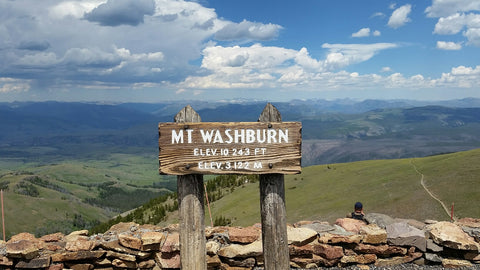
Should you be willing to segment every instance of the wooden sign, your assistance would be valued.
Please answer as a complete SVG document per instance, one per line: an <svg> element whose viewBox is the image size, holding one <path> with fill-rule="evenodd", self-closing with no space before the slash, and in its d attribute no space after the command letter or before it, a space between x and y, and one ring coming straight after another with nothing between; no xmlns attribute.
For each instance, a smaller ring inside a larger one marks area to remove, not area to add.
<svg viewBox="0 0 480 270"><path fill-rule="evenodd" d="M301 172L301 122L274 122L270 123L258 122L191 122L189 123L159 123L159 173L164 174L178 175L197 174L270 174L274 173L285 174L297 174Z"/></svg>

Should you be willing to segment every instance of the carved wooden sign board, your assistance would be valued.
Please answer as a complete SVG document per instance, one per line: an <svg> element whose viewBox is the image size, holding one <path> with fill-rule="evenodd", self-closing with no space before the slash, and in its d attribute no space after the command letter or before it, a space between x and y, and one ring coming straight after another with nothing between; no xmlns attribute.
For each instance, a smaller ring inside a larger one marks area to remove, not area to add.
<svg viewBox="0 0 480 270"><path fill-rule="evenodd" d="M274 122L270 123L262 122L192 122L188 123L159 123L159 173L164 174L176 175L199 174L297 174L301 172L301 122Z"/></svg>

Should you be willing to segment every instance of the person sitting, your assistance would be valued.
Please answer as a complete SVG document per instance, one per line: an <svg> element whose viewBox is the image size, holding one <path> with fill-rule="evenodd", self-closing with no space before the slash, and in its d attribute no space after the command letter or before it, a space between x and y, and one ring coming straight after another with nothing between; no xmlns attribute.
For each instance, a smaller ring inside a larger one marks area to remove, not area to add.
<svg viewBox="0 0 480 270"><path fill-rule="evenodd" d="M350 213L352 214L347 215L347 217L359 220L365 221L364 215L365 217L365 215L363 211L363 206L361 202L356 202L354 206L354 212Z"/></svg>

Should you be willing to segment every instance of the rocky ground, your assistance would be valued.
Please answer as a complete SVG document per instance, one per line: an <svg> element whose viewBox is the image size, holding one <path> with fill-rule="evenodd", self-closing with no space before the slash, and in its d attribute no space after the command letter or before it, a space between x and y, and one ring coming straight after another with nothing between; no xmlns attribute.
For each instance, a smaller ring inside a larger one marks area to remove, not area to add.
<svg viewBox="0 0 480 270"><path fill-rule="evenodd" d="M447 268L480 269L480 219L463 219L456 222L419 221L413 220L395 219L382 214L366 214L367 222L346 218L339 219L333 224L317 221L303 221L287 226L290 263L291 269L443 269ZM14 236L7 242L0 242L0 268L45 269L53 270L66 268L75 270L104 269L180 269L180 250L178 225L163 227L130 223L120 223L113 226L106 233L88 236L88 231L80 231L65 235L58 233L37 238L30 233L22 233ZM256 224L249 227L206 227L205 232L208 269L236 270L251 269L263 269L263 251L261 237L261 224Z"/></svg>

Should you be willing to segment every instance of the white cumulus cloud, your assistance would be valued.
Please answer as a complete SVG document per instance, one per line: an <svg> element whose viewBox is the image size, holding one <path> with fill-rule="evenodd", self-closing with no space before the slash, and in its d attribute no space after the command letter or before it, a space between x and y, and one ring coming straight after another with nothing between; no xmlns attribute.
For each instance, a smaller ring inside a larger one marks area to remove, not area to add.
<svg viewBox="0 0 480 270"><path fill-rule="evenodd" d="M428 17L448 17L448 16L458 12L463 12L475 10L480 12L480 1L476 0L433 0L432 5L426 8L425 12Z"/></svg>
<svg viewBox="0 0 480 270"><path fill-rule="evenodd" d="M83 18L84 14L90 12L95 8L101 4L105 3L107 0L84 0L82 1L63 1L49 8L49 12L50 16L55 17L53 18L60 19L69 16L76 18Z"/></svg>
<svg viewBox="0 0 480 270"><path fill-rule="evenodd" d="M73 89L72 85L78 85L78 89L86 88L90 84L100 85L117 89L120 85L125 88L136 87L140 85L154 85L175 84L194 74L200 74L208 68L200 69L193 62L201 60L203 50L219 41L258 42L277 38L282 27L276 24L245 21L237 23L218 17L215 9L202 6L198 1L166 0L26 0L24 1L0 1L0 79L4 73L13 78L32 79L33 85L53 89ZM260 56L248 51L244 54L228 55L221 64L229 67L254 66ZM204 65L212 65L208 57L204 61ZM270 63L270 59L265 59L266 66Z"/></svg>
<svg viewBox="0 0 480 270"><path fill-rule="evenodd" d="M352 34L352 37L368 37L370 34L370 28L363 28L361 29L357 32Z"/></svg>
<svg viewBox="0 0 480 270"><path fill-rule="evenodd" d="M476 0L434 0L431 5L425 10L426 16L433 18L439 18L434 29L434 34L447 35L451 35L462 34L467 40L466 45L480 46L480 1Z"/></svg>
<svg viewBox="0 0 480 270"><path fill-rule="evenodd" d="M371 35L374 36L380 36L381 34L381 32L377 30L371 31L370 28L363 28L358 31L352 34L352 35L350 36L359 38L362 37L367 37Z"/></svg>
<svg viewBox="0 0 480 270"><path fill-rule="evenodd" d="M443 87L469 88L480 87L480 66L472 67L459 66L457 67L453 67L449 73L443 73L439 79L432 80L436 86Z"/></svg>
<svg viewBox="0 0 480 270"><path fill-rule="evenodd" d="M345 67L349 65L359 63L368 60L381 51L386 49L390 49L398 47L398 45L393 43L385 43L363 44L327 44L322 44L322 48L326 48L330 50L325 61L325 69L330 70Z"/></svg>
<svg viewBox="0 0 480 270"><path fill-rule="evenodd" d="M265 46L258 44L247 47L234 46L230 47L214 46L208 47L203 51L204 57L201 66L211 72L209 76L190 76L181 84L182 88L188 89L219 88L230 89L234 88L279 87L288 87L314 85L328 77L328 85L333 85L334 81L350 78L358 79L362 77L358 72L346 73L342 71L333 72L347 66L369 60L380 51L397 47L394 43L377 43L373 44L323 44L322 48L329 50L325 59L316 59L311 57L307 49L302 47L299 51L277 47ZM342 74L336 77L331 74Z"/></svg>
<svg viewBox="0 0 480 270"><path fill-rule="evenodd" d="M471 14L458 13L453 14L447 17L441 17L438 21L435 26L434 33L439 34L456 34L460 32L464 28L480 28L480 14L476 14L470 13Z"/></svg>
<svg viewBox="0 0 480 270"><path fill-rule="evenodd" d="M410 4L406 4L394 10L388 22L388 26L392 28L398 28L406 24L406 23L410 21L409 15L411 11L411 6Z"/></svg>
<svg viewBox="0 0 480 270"><path fill-rule="evenodd" d="M269 40L274 38L278 36L279 32L282 27L278 25L274 24L269 24L255 23L244 20L239 23L233 23L233 22L226 24L223 28L216 32L215 38L219 40L240 40L244 39L261 40Z"/></svg>
<svg viewBox="0 0 480 270"><path fill-rule="evenodd" d="M464 35L467 39L469 44L479 47L480 47L480 28L470 28L465 31Z"/></svg>
<svg viewBox="0 0 480 270"><path fill-rule="evenodd" d="M438 49L447 50L460 50L462 48L462 44L461 43L449 42L441 41L437 41L437 47Z"/></svg>
<svg viewBox="0 0 480 270"><path fill-rule="evenodd" d="M454 75L475 75L480 74L480 66L477 66L476 68L461 66L456 67L452 68L451 73Z"/></svg>

